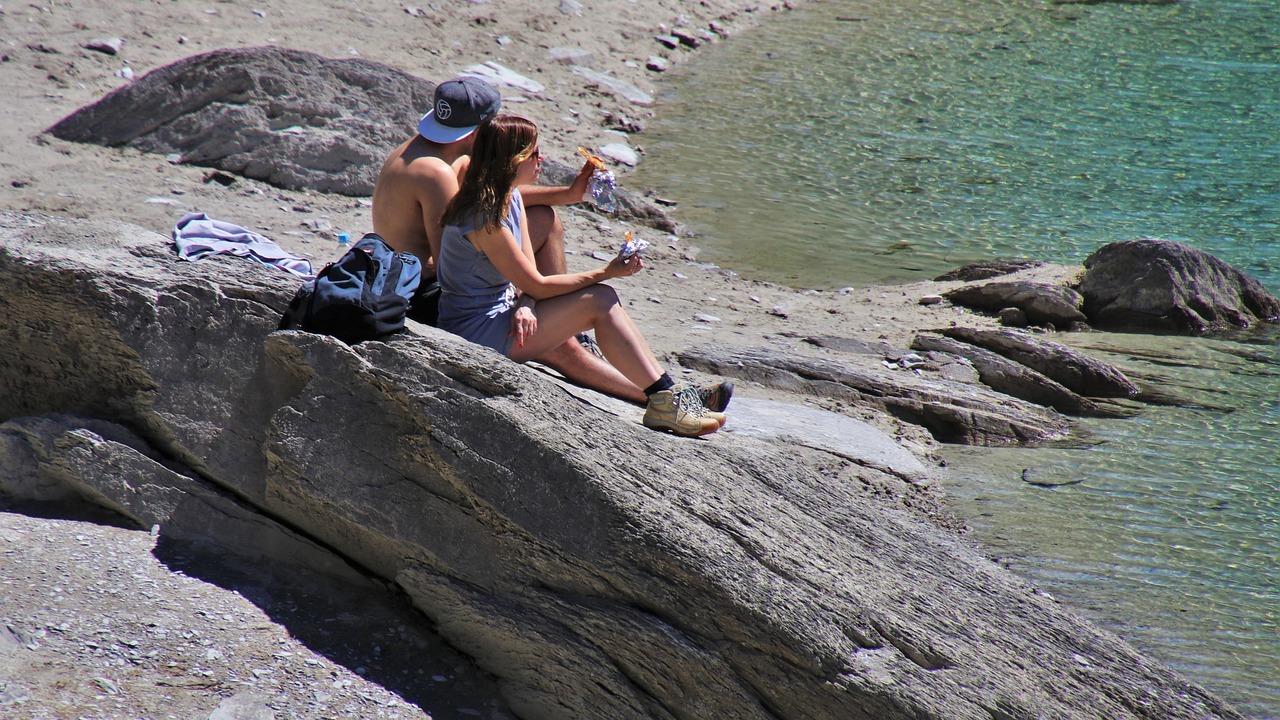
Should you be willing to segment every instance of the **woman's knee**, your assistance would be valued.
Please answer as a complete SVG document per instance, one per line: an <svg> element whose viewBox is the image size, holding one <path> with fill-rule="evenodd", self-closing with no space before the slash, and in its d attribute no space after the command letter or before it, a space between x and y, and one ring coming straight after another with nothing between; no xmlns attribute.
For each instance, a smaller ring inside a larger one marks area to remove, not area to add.
<svg viewBox="0 0 1280 720"><path fill-rule="evenodd" d="M621 303L616 290L611 286L605 283L600 283L587 288L590 293L597 309L603 313L607 313L615 307L620 307Z"/></svg>
<svg viewBox="0 0 1280 720"><path fill-rule="evenodd" d="M536 205L526 207L526 216L531 235L534 239L536 245L541 245L548 237L563 234L563 224L558 214L552 206Z"/></svg>

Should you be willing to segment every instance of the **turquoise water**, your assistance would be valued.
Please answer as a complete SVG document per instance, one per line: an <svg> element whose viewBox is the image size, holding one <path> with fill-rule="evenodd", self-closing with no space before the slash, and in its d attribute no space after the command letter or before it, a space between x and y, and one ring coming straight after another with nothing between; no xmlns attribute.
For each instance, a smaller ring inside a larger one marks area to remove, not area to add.
<svg viewBox="0 0 1280 720"><path fill-rule="evenodd" d="M675 216L700 235L701 258L752 276L809 288L920 280L975 260L1017 256L1077 264L1103 243L1140 236L1175 238L1212 252L1280 293L1280 3L1190 0L1174 6L1070 5L932 0L893 5L832 0L813 4L702 53L697 61L675 70L642 141L647 161L626 181L681 200ZM1099 333L1061 337L1189 400L1186 408L1152 408L1132 420L1084 422L1099 443L1086 449L952 450L950 493L978 541L1049 591L1257 717L1280 718L1280 339L1275 332L1224 339L1157 338ZM1050 489L1021 482L1024 468L1034 477L1081 482Z"/></svg>
<svg viewBox="0 0 1280 720"><path fill-rule="evenodd" d="M946 486L960 513L970 519L979 542L1017 571L1257 718L1280 718L1280 445L1280 329L1238 341L1185 339L1097 333L1078 337L1072 344L1122 367L1132 378L1178 393L1191 407L1153 409L1126 421L1081 421L1099 443L1088 448L984 451L957 447L946 453L954 473ZM1021 481L1024 468L1038 484L1079 483L1049 488Z"/></svg>

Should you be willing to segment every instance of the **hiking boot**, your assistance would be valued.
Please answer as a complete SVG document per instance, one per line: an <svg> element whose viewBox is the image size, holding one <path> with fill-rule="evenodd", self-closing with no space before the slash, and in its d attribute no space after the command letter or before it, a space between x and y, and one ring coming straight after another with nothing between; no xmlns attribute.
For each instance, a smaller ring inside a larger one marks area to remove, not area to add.
<svg viewBox="0 0 1280 720"><path fill-rule="evenodd" d="M730 381L724 381L714 385L697 387L700 402L709 410L716 413L723 413L730 401L734 390L734 384Z"/></svg>
<svg viewBox="0 0 1280 720"><path fill-rule="evenodd" d="M677 385L672 388L660 391L650 395L642 423L652 429L668 431L681 436L700 436L717 431L722 424L719 418L711 415L699 400L697 388L691 386Z"/></svg>
<svg viewBox="0 0 1280 720"><path fill-rule="evenodd" d="M734 389L733 383L729 381L724 381L715 385L694 387L697 393L699 400L706 409L705 415L717 421L721 428L727 423L727 416L723 411L728 405Z"/></svg>

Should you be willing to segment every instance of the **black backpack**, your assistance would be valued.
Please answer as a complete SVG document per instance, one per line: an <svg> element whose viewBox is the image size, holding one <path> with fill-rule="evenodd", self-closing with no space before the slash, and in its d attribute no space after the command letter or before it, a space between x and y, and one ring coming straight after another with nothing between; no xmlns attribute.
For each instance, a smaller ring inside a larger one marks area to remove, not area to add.
<svg viewBox="0 0 1280 720"><path fill-rule="evenodd" d="M403 330L409 305L421 281L421 263L414 254L395 251L378 235L369 232L336 261L325 266L313 281L300 288L281 320L279 329L298 329L333 336L349 344L382 338Z"/></svg>

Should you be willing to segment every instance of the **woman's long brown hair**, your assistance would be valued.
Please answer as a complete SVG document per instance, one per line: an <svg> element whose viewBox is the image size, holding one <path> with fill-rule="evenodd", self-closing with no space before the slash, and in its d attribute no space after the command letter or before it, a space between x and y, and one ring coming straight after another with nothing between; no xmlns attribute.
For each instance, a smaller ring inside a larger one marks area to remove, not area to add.
<svg viewBox="0 0 1280 720"><path fill-rule="evenodd" d="M478 227L490 229L498 227L507 216L508 204L519 164L531 156L536 150L538 135L536 125L523 117L511 115L498 115L481 124L477 129L469 166L458 192L447 205L441 221L442 225L460 224L475 216Z"/></svg>

